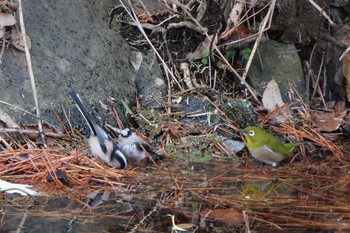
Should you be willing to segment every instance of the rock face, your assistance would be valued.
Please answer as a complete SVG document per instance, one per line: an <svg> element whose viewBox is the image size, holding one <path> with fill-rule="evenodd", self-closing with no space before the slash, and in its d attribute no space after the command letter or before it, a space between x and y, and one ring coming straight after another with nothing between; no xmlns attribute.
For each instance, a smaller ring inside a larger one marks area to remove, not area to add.
<svg viewBox="0 0 350 233"><path fill-rule="evenodd" d="M157 65L151 65L152 59L143 59L141 66L147 68L140 69L136 72L129 60L132 49L119 34L108 28L108 13L115 2L111 0L101 1L90 0L73 2L45 1L35 0L31 1L24 1L24 19L27 33L31 39L32 44L31 55L39 99L39 104L44 117L51 122L56 121L50 109L54 109L60 112L60 104L62 103L70 110L74 107L68 92L73 89L79 93L89 109L95 109L90 105L96 105L96 109L102 109L98 103L101 102L117 108L119 115L123 119L122 109L119 100L124 100L131 105L135 103L137 90L136 85L138 78L143 79L147 77L151 86L155 79L162 79L162 75ZM4 101L29 111L33 110L35 106L33 100L25 54L14 49L7 48L2 58L0 77L0 100ZM18 121L29 121L28 116L17 110L11 109L11 114ZM153 97L164 94L165 88L165 82L152 91Z"/></svg>
<svg viewBox="0 0 350 233"><path fill-rule="evenodd" d="M242 129L246 128L245 127L257 125L257 117L254 111L254 109L252 105L248 100L240 99L231 99L225 103L221 105L221 109L225 112L228 118Z"/></svg>
<svg viewBox="0 0 350 233"><path fill-rule="evenodd" d="M270 40L260 44L259 49L259 53L256 53L251 67L249 73L249 80L253 88L262 94L268 82L275 79L279 86L282 96L283 102L290 102L288 95L290 91L289 83L293 83L296 90L303 96L305 88L304 76L301 62L296 49L294 45L280 43Z"/></svg>

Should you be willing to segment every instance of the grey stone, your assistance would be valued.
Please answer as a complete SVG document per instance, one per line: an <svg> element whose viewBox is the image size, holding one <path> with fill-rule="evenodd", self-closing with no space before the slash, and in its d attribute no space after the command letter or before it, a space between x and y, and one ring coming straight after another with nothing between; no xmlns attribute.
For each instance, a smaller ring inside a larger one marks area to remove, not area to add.
<svg viewBox="0 0 350 233"><path fill-rule="evenodd" d="M242 129L248 126L258 125L257 124L257 118L252 105L248 100L240 99L232 99L221 105L221 109L225 112L228 118Z"/></svg>
<svg viewBox="0 0 350 233"><path fill-rule="evenodd" d="M296 89L302 97L305 91L305 87L304 76L301 62L294 44L284 44L271 40L265 42L260 44L258 53L256 53L249 71L249 80L253 88L259 92L262 95L267 83L273 79L275 79L279 86L282 96L283 102L290 102L289 94L290 92L290 88L289 83L293 83L295 89Z"/></svg>
<svg viewBox="0 0 350 233"><path fill-rule="evenodd" d="M183 101L181 103L181 110L187 113L187 117L204 126L210 126L222 123L222 122L220 118L220 113L217 113L215 106L210 102L208 98L200 96L194 95L190 95L185 97Z"/></svg>
<svg viewBox="0 0 350 233"><path fill-rule="evenodd" d="M97 103L102 102L117 109L121 118L125 123L125 120L120 101L124 100L130 105L134 105L138 91L136 87L137 80L147 80L150 85L154 84L154 78L162 79L161 71L155 61L151 67L152 59L145 57L139 71L136 73L129 60L130 53L132 49L119 34L108 28L107 16L111 8L116 2L111 0L101 1L92 0L71 2L32 0L34 1L24 1L24 19L27 33L31 39L32 43L31 55L39 100L39 105L45 119L51 122L57 120L51 110L55 108L60 114L60 103L64 104L68 110L76 110L70 98L69 93L73 89L78 92L94 116L99 111L103 120L108 120L108 114L102 117L102 107ZM28 73L25 54L9 47L5 49L0 68L0 100L4 101L29 111L34 112L33 96ZM164 84L156 87L140 86L142 93L146 89L152 92L152 97L159 95L165 91L166 85ZM27 122L34 119L20 111L10 108L15 120ZM143 93L145 99L149 93Z"/></svg>

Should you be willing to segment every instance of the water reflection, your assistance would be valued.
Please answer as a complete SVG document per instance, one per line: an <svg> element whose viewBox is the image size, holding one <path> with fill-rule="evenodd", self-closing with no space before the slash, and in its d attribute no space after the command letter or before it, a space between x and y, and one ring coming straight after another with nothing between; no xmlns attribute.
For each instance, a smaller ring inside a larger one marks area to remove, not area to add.
<svg viewBox="0 0 350 233"><path fill-rule="evenodd" d="M148 168L139 171L141 179L131 182L132 187L102 187L92 193L87 193L85 199L70 199L66 197L37 197L38 203L34 203L31 198L18 195L4 195L0 202L1 208L1 228L3 232L19 231L24 232L54 232L170 232L174 231L174 224L170 215L175 217L175 226L180 227L184 224L192 224L191 232L244 232L248 230L263 232L282 230L292 232L297 229L309 232L325 232L341 229L345 230L350 229L350 214L348 208L350 200L342 198L349 194L349 186L336 189L338 179L331 176L320 176L310 168L302 174L300 166L294 166L272 168L256 163L251 167L246 167L220 163L206 162L208 163L191 163L174 167L170 164L163 164L162 169ZM350 180L349 173L339 171L342 176Z"/></svg>

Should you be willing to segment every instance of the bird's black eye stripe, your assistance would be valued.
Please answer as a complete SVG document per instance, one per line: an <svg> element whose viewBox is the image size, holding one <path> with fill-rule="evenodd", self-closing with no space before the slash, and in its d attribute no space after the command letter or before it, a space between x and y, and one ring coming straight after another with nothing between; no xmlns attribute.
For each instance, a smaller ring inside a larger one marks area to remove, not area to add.
<svg viewBox="0 0 350 233"><path fill-rule="evenodd" d="M124 129L121 131L121 136L124 137L129 137L131 135L132 131L128 128Z"/></svg>

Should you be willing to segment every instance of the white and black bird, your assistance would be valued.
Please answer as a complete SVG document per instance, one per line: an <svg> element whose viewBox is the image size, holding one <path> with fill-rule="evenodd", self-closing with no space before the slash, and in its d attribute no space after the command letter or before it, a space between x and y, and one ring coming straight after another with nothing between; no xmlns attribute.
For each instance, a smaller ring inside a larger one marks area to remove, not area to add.
<svg viewBox="0 0 350 233"><path fill-rule="evenodd" d="M87 111L80 97L76 92L72 91L70 94L77 106L80 112L84 118L90 130L90 135L88 140L92 155L101 158L104 162L110 166L123 169L127 167L127 162L126 158L114 140L98 125L93 121L90 115Z"/></svg>
<svg viewBox="0 0 350 233"><path fill-rule="evenodd" d="M129 128L125 128L119 132L118 143L120 149L128 160L129 161L133 163L138 163L142 160L144 160L147 156L146 152L150 152L150 145L140 136L134 131Z"/></svg>

